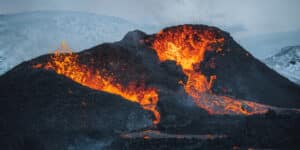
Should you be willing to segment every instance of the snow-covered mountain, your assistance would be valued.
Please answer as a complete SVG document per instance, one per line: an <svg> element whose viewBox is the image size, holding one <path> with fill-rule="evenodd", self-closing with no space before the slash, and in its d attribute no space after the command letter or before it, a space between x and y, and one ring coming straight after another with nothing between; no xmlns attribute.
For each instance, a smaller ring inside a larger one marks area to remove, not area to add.
<svg viewBox="0 0 300 150"><path fill-rule="evenodd" d="M135 24L123 19L115 17L92 14L88 13L72 12L65 12L41 11L39 12L34 12L18 14L0 15L0 75L21 62L25 61L37 56L51 52L60 47L60 43L63 41L67 42L71 49L75 51L83 50L104 42L119 41L128 31L138 29L148 32L156 32L157 27L150 25L141 25Z"/></svg>
<svg viewBox="0 0 300 150"><path fill-rule="evenodd" d="M283 48L282 47L281 51L270 57L269 57L264 60L267 65L272 68L276 71L282 75L286 77L290 80L300 85L300 46L291 46Z"/></svg>
<svg viewBox="0 0 300 150"><path fill-rule="evenodd" d="M3 67L4 63L4 57L2 56L0 56L0 71L1 73L3 68L4 70L4 65Z"/></svg>

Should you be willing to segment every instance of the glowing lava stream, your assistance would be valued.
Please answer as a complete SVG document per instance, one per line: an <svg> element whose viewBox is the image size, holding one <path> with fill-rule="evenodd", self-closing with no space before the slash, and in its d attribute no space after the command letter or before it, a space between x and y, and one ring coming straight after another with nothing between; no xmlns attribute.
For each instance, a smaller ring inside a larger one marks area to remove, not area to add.
<svg viewBox="0 0 300 150"><path fill-rule="evenodd" d="M166 133L155 130L144 130L146 131L134 132L122 134L121 133L121 138L131 139L142 138L146 140L153 139L193 139L206 140L210 140L227 138L227 135L219 134L198 134L176 134Z"/></svg>
<svg viewBox="0 0 300 150"><path fill-rule="evenodd" d="M39 64L32 66L35 68L43 68L49 70L49 69L53 70L57 73L65 76L80 84L96 90L102 91L113 94L118 95L129 101L133 102L138 103L146 110L152 111L156 119L152 122L155 124L158 124L160 120L160 114L157 109L157 103L159 99L158 98L157 90L153 88L146 88L143 82L139 82L133 81L126 86L121 85L120 83L116 83L116 79L112 76L104 75L105 73L99 71L99 70L88 67L86 65L78 63L78 55L69 51L68 53L61 53L57 50L53 56L52 55L50 61L45 65Z"/></svg>
<svg viewBox="0 0 300 150"><path fill-rule="evenodd" d="M211 93L211 89L214 81L217 77L214 75L210 76L208 81L205 75L198 71L201 63L203 62L205 56L205 52L209 51L218 53L222 51L222 47L224 42L224 37L220 36L218 32L212 29L212 30L207 29L203 30L195 29L191 26L186 25L161 31L155 35L154 40L152 44L152 48L156 51L158 57L161 62L168 60L175 61L177 65L181 66L184 74L187 76L187 81L184 85L184 88L187 94L191 96L194 100L195 104L199 107L205 109L208 113L213 114L241 114L248 115L255 114L264 113L268 111L268 106L263 105L248 101L237 100L229 97L223 96L218 96Z"/></svg>

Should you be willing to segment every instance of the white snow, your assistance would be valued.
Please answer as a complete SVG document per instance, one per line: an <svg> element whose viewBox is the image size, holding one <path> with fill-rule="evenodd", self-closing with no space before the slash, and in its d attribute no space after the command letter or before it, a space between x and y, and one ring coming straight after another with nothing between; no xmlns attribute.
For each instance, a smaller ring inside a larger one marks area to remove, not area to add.
<svg viewBox="0 0 300 150"><path fill-rule="evenodd" d="M108 16L104 16L87 13L71 12L60 12L45 11L41 12L35 12L10 15L0 15L0 75L22 62L53 51L60 47L60 43L63 41L67 42L71 49L75 51L80 51L95 46L104 42L111 42L121 40L125 34L129 31L137 29L150 33L156 32L158 29L156 26L135 24L119 18Z"/></svg>
<svg viewBox="0 0 300 150"><path fill-rule="evenodd" d="M281 51L274 55L265 59L264 61L268 66L272 68L276 71L282 75L286 77L290 80L300 85L300 46L291 46L283 48L282 47Z"/></svg>

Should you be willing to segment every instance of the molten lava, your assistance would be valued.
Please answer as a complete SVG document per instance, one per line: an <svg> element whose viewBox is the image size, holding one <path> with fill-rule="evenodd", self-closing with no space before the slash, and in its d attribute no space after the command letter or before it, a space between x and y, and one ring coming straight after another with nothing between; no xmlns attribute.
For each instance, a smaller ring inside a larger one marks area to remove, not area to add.
<svg viewBox="0 0 300 150"><path fill-rule="evenodd" d="M267 112L267 108L263 105L257 104L253 102L246 101L236 100L232 98L224 96L217 96L212 94L211 89L214 81L217 78L214 74L207 78L200 70L200 65L204 60L206 52L212 52L217 53L221 52L223 47L224 39L217 30L208 28L209 29L195 29L191 26L185 25L160 31L159 33L155 35L154 40L152 44L152 48L156 51L158 57L161 62L168 60L175 61L178 66L181 66L183 72L187 77L187 82L183 83L186 93L192 97L197 106L206 110L211 114L243 114L248 115L258 113L263 113ZM210 65L215 67L215 64Z"/></svg>
<svg viewBox="0 0 300 150"><path fill-rule="evenodd" d="M152 111L156 119L152 122L155 124L159 123L160 119L160 114L157 109L157 103L159 99L158 98L157 90L153 88L146 88L143 81L132 81L126 86L116 82L117 80L110 73L110 75L98 69L93 68L83 64L79 64L78 55L69 51L68 53L61 53L56 50L55 55L51 56L51 60L45 65L38 64L33 66L35 68L42 68L54 70L58 74L64 75L65 76L80 84L96 90L102 91L113 94L118 95L132 102L138 103L146 110Z"/></svg>
<svg viewBox="0 0 300 150"><path fill-rule="evenodd" d="M204 74L198 71L198 67L204 59L206 51L212 51L216 49L218 51L222 51L221 47L225 38L219 37L218 39L215 35L217 34L212 30L195 30L189 26L183 26L177 28L174 30L168 30L159 32L156 36L153 45L152 45L158 56L161 61L171 60L176 62L177 65L181 66L184 73L189 79L185 85L185 89L191 96L199 98L199 93L206 92L210 90L213 82L216 78L216 76L211 76L209 82Z"/></svg>
<svg viewBox="0 0 300 150"><path fill-rule="evenodd" d="M181 66L183 72L187 77L187 82L179 81L179 84L183 85L185 92L192 97L196 105L211 114L242 114L247 115L264 113L267 112L270 106L263 105L248 101L235 99L225 96L216 95L212 93L213 82L218 78L216 75L207 76L201 72L201 66L206 60L206 56L208 52L214 54L213 56L223 52L222 51L225 40L220 31L213 28L197 29L192 26L185 25L163 30L154 36L154 38L151 42L152 46L161 62L168 60L175 61L178 66ZM146 87L143 78L125 83L121 82L121 79L105 69L105 68L92 66L94 62L92 58L89 63L80 63L78 54L72 53L64 42L61 48L67 52L61 54L57 51L46 64L37 64L32 67L35 68L42 68L54 70L57 73L65 76L80 84L96 90L102 91L120 96L132 102L138 103L146 110L152 111L156 119L152 122L155 124L159 123L160 119L160 114L157 109L158 97L157 89ZM214 63L215 58L210 58L208 66L213 69L218 65Z"/></svg>

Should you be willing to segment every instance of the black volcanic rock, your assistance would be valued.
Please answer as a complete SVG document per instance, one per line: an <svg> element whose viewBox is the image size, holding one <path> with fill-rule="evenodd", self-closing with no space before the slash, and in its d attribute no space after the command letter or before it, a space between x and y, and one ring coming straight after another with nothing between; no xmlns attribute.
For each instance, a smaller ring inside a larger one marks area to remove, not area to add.
<svg viewBox="0 0 300 150"><path fill-rule="evenodd" d="M289 148L297 145L292 143L300 139L298 135L292 133L299 131L299 114L295 113L278 114L270 112L264 115L246 117L242 116L210 116L203 110L195 106L191 99L184 91L183 87L178 84L178 80L187 80L181 69L174 61L160 62L155 52L144 40L154 38L154 35L149 35L137 30L128 33L123 40L113 43L105 43L78 53L79 62L90 67L104 69L115 75L119 82L125 85L134 80L138 81L143 80L147 87L154 87L158 89L159 95L158 109L161 115L161 122L156 126L152 125L153 114L143 109L137 104L128 101L119 96L98 91L80 85L61 75L57 75L54 71L34 68L32 66L38 63L44 64L49 60L51 55L44 55L19 65L0 77L0 115L1 119L0 125L2 144L13 149L35 149L64 149L85 145L93 145L98 148L121 149L141 149L148 144L148 149L158 149L157 146L164 144L180 143L177 149L182 149L192 143L189 147L209 149L213 145L222 143L220 147L216 146L212 148L231 148L235 144L246 146L251 146L271 148L282 147L284 143L277 143L281 136L287 137L285 141ZM222 54L206 53L205 61L201 65L201 71L206 75L218 75L213 87L213 93L280 107L300 108L300 88L270 69L251 55L232 39L229 34L216 28L202 25L192 25L200 30L210 28L219 32L225 39ZM134 141L121 139L118 134L141 130L145 128L157 129L163 132L181 134L223 134L230 135L229 139L205 142L196 139L177 141L179 139L150 140L143 145L143 138ZM213 57L215 59L216 69L206 67Z"/></svg>
<svg viewBox="0 0 300 150"><path fill-rule="evenodd" d="M12 70L7 74L1 77L1 94L0 98L1 104L0 114L1 146L5 145L17 149L32 149L30 142L38 142L43 139L41 143L49 142L46 138L53 134L59 134L59 137L54 136L54 139L59 138L57 142L67 134L74 133L90 132L107 137L121 133L144 128L152 125L152 114L142 109L138 104L132 103L118 96L92 90L82 86L63 76L60 76L51 71L39 70L33 69L27 65L20 65ZM49 149L56 149L54 143L50 143L55 147L48 146ZM20 74L20 72L28 72L25 74ZM28 137L34 137L28 141ZM64 146L71 143L63 143ZM29 142L29 146L25 145Z"/></svg>
<svg viewBox="0 0 300 150"><path fill-rule="evenodd" d="M294 84L271 69L254 57L237 43L228 33L214 27L194 25L190 25L193 29L204 30L209 29L214 30L219 34L217 35L225 38L221 53L217 53L214 51L205 53L205 60L201 63L200 71L207 76L214 75L218 76L213 85L213 92L217 94L230 96L230 97L252 101L275 106L293 108L300 108L300 86ZM215 65L214 69L208 66L213 59ZM180 26L165 28L164 30L173 30ZM145 38L152 40L155 36L155 34Z"/></svg>
<svg viewBox="0 0 300 150"><path fill-rule="evenodd" d="M213 88L214 92L229 95L229 96L244 99L261 103L280 107L299 108L300 106L300 87L287 79L278 74L254 57L244 49L230 37L227 37L225 41L224 50L224 56L217 55L215 60L216 68L213 72L217 75L217 80L216 80ZM224 92L220 90L225 88L228 92Z"/></svg>

